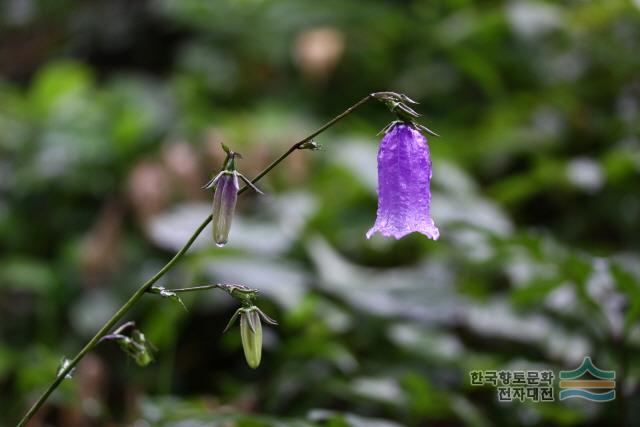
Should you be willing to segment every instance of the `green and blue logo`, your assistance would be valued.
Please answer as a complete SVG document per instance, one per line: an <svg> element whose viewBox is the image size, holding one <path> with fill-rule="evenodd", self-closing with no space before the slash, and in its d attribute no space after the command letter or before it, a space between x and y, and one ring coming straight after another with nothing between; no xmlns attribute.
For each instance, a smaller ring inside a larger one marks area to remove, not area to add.
<svg viewBox="0 0 640 427"><path fill-rule="evenodd" d="M559 375L560 381L559 385L561 390L559 394L559 399L563 400L571 398L581 398L592 401L599 402L607 402L615 399L615 371L605 371L598 368L592 362L590 357L585 357L579 367L574 370L568 371L560 371ZM589 377L580 379L580 377L586 376L589 373Z"/></svg>

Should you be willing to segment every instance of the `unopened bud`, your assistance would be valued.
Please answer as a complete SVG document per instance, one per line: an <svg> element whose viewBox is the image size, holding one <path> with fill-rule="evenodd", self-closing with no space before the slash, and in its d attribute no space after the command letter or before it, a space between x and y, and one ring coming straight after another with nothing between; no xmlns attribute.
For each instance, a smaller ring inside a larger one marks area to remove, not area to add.
<svg viewBox="0 0 640 427"><path fill-rule="evenodd" d="M230 229L236 205L239 188L239 179L241 179L252 189L260 194L263 194L255 185L242 174L236 170L235 161L236 158L243 158L240 154L230 150L224 143L222 147L227 154L222 170L203 187L207 189L215 188L212 216L213 236L215 243L220 247L224 246L227 242Z"/></svg>
<svg viewBox="0 0 640 427"><path fill-rule="evenodd" d="M140 331L136 329L132 331L132 339L134 344L129 351L134 360L138 365L143 367L148 365L153 361L152 350L151 345L147 341L145 335Z"/></svg>
<svg viewBox="0 0 640 427"><path fill-rule="evenodd" d="M216 244L221 247L227 243L229 233L235 210L237 199L237 193L239 189L238 175L232 171L228 173L223 173L219 178L216 185L213 203L212 219L213 237Z"/></svg>
<svg viewBox="0 0 640 427"><path fill-rule="evenodd" d="M128 322L118 328L111 334L103 336L99 341L113 341L117 342L122 350L136 362L140 366L146 366L153 361L153 353L154 348L147 340L145 336L140 330L136 329L134 322ZM130 336L124 335L125 331L131 329Z"/></svg>
<svg viewBox="0 0 640 427"><path fill-rule="evenodd" d="M240 315L240 327L242 344L246 361L253 370L259 366L261 360L262 340L262 328L258 308L254 306L242 311Z"/></svg>

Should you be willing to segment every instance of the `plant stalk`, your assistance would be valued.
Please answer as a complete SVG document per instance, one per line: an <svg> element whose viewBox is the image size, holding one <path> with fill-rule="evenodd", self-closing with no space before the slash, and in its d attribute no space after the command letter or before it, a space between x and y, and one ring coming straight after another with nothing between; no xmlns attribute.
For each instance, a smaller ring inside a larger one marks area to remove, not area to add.
<svg viewBox="0 0 640 427"><path fill-rule="evenodd" d="M213 216L209 215L198 227L183 247L175 254L171 260L152 277L139 287L129 299L100 329L70 362L66 367L58 373L55 379L32 406L19 422L16 427L23 427L28 423L51 394L76 366L84 356L96 346L102 337L106 335L160 278L170 270L183 256L189 249L200 234L211 221ZM335 117L311 134L293 145L284 153L270 164L250 182L255 183L267 174L296 150L344 118L373 97L368 95ZM248 186L246 185L237 192L240 194L247 190Z"/></svg>
<svg viewBox="0 0 640 427"><path fill-rule="evenodd" d="M219 284L209 284L211 285L207 285L188 287L184 288L172 289L167 289L167 290L175 293L188 292L207 290L219 288L223 288L224 287Z"/></svg>

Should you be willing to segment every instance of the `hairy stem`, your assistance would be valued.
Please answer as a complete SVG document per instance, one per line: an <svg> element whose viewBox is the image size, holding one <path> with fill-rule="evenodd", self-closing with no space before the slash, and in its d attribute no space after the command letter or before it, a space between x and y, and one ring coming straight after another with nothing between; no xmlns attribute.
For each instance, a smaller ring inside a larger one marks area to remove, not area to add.
<svg viewBox="0 0 640 427"><path fill-rule="evenodd" d="M106 335L159 279L177 263L193 244L199 235L212 220L212 216L210 214L198 227L183 247L175 254L172 259L152 277L139 287L129 299L100 329L70 362L67 366L58 373L55 379L27 412L17 425L19 427L25 426L52 393L88 352L92 350L102 337ZM250 182L255 183L271 171L276 166L304 144L308 142L345 117L372 98L369 94L339 115L335 117L311 134L293 145L284 153L270 164ZM238 191L239 195L248 189L246 185ZM181 290L172 290L174 291L181 292Z"/></svg>

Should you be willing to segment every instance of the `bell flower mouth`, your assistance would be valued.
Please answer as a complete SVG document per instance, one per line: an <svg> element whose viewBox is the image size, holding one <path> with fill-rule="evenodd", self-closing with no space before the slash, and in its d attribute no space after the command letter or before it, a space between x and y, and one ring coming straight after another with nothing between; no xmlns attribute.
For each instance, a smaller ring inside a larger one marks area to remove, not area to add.
<svg viewBox="0 0 640 427"><path fill-rule="evenodd" d="M375 225L367 231L366 238L369 239L376 233L378 233L385 237L392 237L398 240L414 232L420 233L433 240L438 240L440 235L439 230L433 221L431 221L431 225L420 229L406 229L402 230L389 226L381 226Z"/></svg>

